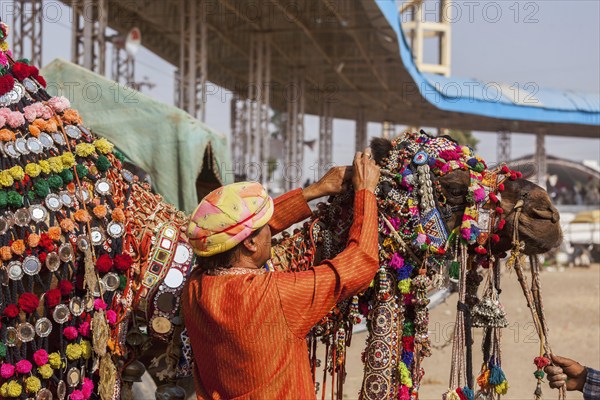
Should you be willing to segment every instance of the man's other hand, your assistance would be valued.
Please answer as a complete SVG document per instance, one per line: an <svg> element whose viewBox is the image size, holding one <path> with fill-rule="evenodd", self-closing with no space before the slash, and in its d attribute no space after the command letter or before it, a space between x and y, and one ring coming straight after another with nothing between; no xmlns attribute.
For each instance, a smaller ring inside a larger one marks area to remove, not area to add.
<svg viewBox="0 0 600 400"><path fill-rule="evenodd" d="M357 152L354 158L352 182L355 190L357 192L364 189L374 192L375 189L379 181L380 173L380 169L372 158L371 152L371 148L366 148L364 152Z"/></svg>

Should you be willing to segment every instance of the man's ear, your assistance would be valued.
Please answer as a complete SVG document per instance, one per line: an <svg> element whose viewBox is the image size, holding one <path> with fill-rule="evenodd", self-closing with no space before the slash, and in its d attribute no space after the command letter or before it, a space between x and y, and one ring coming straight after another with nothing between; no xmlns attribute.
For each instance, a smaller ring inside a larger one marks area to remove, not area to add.
<svg viewBox="0 0 600 400"><path fill-rule="evenodd" d="M244 247L250 252L254 253L255 252L258 250L257 242L255 237L253 236L246 239L242 242Z"/></svg>

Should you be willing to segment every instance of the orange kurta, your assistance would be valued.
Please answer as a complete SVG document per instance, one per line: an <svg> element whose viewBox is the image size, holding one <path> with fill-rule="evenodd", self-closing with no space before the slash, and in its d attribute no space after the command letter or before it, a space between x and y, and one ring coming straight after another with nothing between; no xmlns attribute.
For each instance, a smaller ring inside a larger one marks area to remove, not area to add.
<svg viewBox="0 0 600 400"><path fill-rule="evenodd" d="M354 220L347 249L334 258L309 270L301 272L274 272L262 274L208 276L195 271L183 296L183 312L196 363L195 374L197 399L305 399L316 398L309 364L307 344L305 338L310 329L339 301L366 289L378 269L377 208L375 196L364 189L355 195ZM275 233L309 216L310 210L299 189L275 199L275 212L269 224Z"/></svg>

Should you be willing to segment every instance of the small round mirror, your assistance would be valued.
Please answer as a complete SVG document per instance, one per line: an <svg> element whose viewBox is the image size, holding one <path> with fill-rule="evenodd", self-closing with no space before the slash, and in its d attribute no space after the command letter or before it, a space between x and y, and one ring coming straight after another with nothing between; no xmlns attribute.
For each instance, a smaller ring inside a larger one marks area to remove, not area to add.
<svg viewBox="0 0 600 400"><path fill-rule="evenodd" d="M59 257L61 261L66 262L71 261L73 258L73 250L72 245L68 242L64 242L60 247L58 251Z"/></svg>
<svg viewBox="0 0 600 400"><path fill-rule="evenodd" d="M40 140L36 138L32 137L27 140L27 146L30 151L36 154L40 154L43 150L43 146Z"/></svg>
<svg viewBox="0 0 600 400"><path fill-rule="evenodd" d="M6 334L5 332L6 337L5 344L9 347L13 347L17 345L18 343L18 336L16 328L12 327L7 327L6 330Z"/></svg>
<svg viewBox="0 0 600 400"><path fill-rule="evenodd" d="M41 132L38 138L43 147L47 149L54 147L54 143L50 135L44 132Z"/></svg>
<svg viewBox="0 0 600 400"><path fill-rule="evenodd" d="M17 334L20 341L25 343L29 342L33 340L35 336L35 331L33 325L27 322L26 322L19 324L17 330Z"/></svg>
<svg viewBox="0 0 600 400"><path fill-rule="evenodd" d="M53 314L53 317L54 321L60 324L61 324L67 321L69 317L70 312L67 306L63 304L60 304L55 307Z"/></svg>
<svg viewBox="0 0 600 400"><path fill-rule="evenodd" d="M183 273L179 270L175 268L171 267L173 268L170 268L166 276L165 275L164 284L168 287L174 289L176 289L180 287L184 280Z"/></svg>
<svg viewBox="0 0 600 400"><path fill-rule="evenodd" d="M29 212L31 219L32 219L36 222L41 222L45 220L47 216L47 212L45 208L43 206L39 205L33 205L29 207Z"/></svg>
<svg viewBox="0 0 600 400"><path fill-rule="evenodd" d="M73 198L71 194L69 192L65 191L61 191L59 194L59 197L63 204L68 207L72 207L73 205Z"/></svg>
<svg viewBox="0 0 600 400"><path fill-rule="evenodd" d="M59 255L55 252L49 252L47 256L45 261L46 267L47 267L49 271L54 272L58 270L60 266L60 259Z"/></svg>
<svg viewBox="0 0 600 400"><path fill-rule="evenodd" d="M83 313L84 309L83 304L83 300L79 297L75 296L70 300L69 305L70 312L75 316L79 316Z"/></svg>
<svg viewBox="0 0 600 400"><path fill-rule="evenodd" d="M61 209L62 205L61 198L56 194L52 193L47 195L45 199L45 203L48 208L53 211L57 211Z"/></svg>
<svg viewBox="0 0 600 400"><path fill-rule="evenodd" d="M15 212L14 219L15 217L15 223L19 226L23 227L28 225L30 220L30 215L28 210L24 208L21 208Z"/></svg>
<svg viewBox="0 0 600 400"><path fill-rule="evenodd" d="M192 253L186 244L180 242L177 246L174 257L173 261L179 264L187 264L190 260L191 259Z"/></svg>
<svg viewBox="0 0 600 400"><path fill-rule="evenodd" d="M96 182L95 186L95 190L98 194L103 196L108 195L112 192L112 187L110 183L105 179L101 179Z"/></svg>
<svg viewBox="0 0 600 400"><path fill-rule="evenodd" d="M52 330L52 325L51 321L47 318L46 317L42 317L37 320L35 326L35 330L37 335L41 337L45 337L49 336Z"/></svg>
<svg viewBox="0 0 600 400"><path fill-rule="evenodd" d="M24 273L31 276L38 274L41 269L41 263L39 259L35 256L28 256L23 260L22 267Z"/></svg>
<svg viewBox="0 0 600 400"><path fill-rule="evenodd" d="M114 238L118 238L122 236L124 232L124 228L122 224L120 222L112 221L107 225L107 230L109 235Z"/></svg>
<svg viewBox="0 0 600 400"><path fill-rule="evenodd" d="M114 273L110 272L109 272L101 279L104 283L105 288L109 291L113 291L119 288L120 282L118 275Z"/></svg>

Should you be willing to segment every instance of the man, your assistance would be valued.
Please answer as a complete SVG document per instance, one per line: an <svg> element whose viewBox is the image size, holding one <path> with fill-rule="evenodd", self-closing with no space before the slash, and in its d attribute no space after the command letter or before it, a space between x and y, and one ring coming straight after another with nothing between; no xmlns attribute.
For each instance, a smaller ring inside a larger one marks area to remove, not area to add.
<svg viewBox="0 0 600 400"><path fill-rule="evenodd" d="M553 355L552 360L554 365L545 366L545 370L550 387L555 388L559 388L565 385L567 390L571 391L576 390L582 392L585 400L600 400L600 371L584 366L573 360L559 356Z"/></svg>
<svg viewBox="0 0 600 400"><path fill-rule="evenodd" d="M377 205L374 193L379 177L379 171L368 150L363 153L356 153L352 170L352 182L355 190L354 217L347 248L335 258L304 272L267 272L263 267L270 257L271 236L311 215L307 202L318 197L340 193L350 172L346 167L333 168L318 182L303 190L294 190L272 201L260 184L246 182L225 186L206 196L192 215L188 235L195 252L199 256L198 269L191 278L183 296L183 312L195 359L195 385L198 399L315 399L315 394L305 338L311 327L321 320L336 303L366 289L378 269L378 248Z"/></svg>

